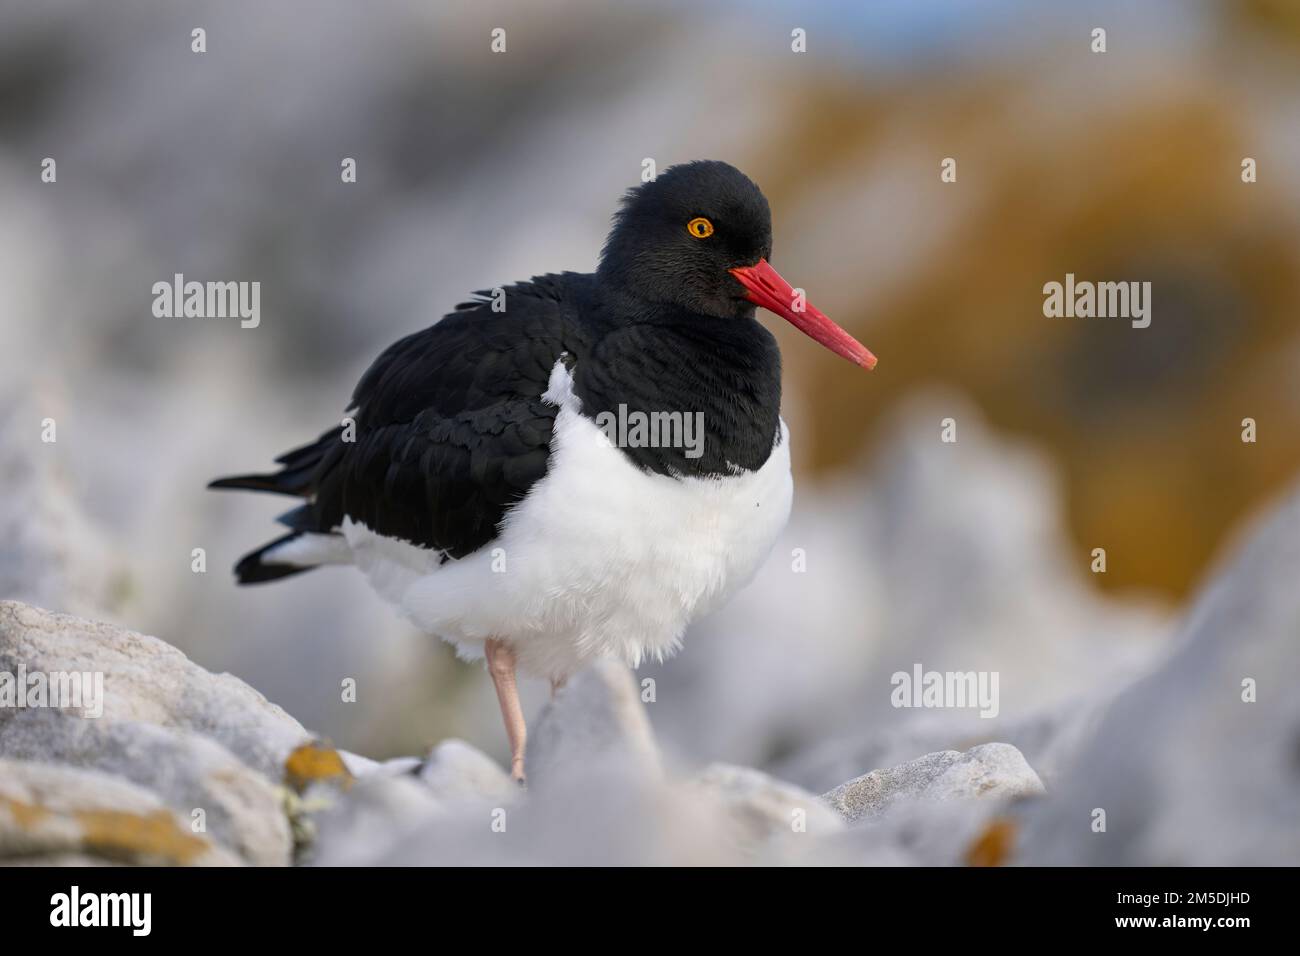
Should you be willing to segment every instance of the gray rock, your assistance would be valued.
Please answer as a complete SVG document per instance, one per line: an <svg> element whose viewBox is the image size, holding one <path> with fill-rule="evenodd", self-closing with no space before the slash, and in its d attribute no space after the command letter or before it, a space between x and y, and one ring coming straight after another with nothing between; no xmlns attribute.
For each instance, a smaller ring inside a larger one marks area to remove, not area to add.
<svg viewBox="0 0 1300 956"><path fill-rule="evenodd" d="M395 851L413 830L442 812L442 806L430 790L412 776L373 774L358 779L344 790L324 796L317 790L310 791L304 801L310 820L310 845L305 855L305 861L312 865L333 866L373 865Z"/></svg>
<svg viewBox="0 0 1300 956"><path fill-rule="evenodd" d="M1022 860L1030 864L1203 866L1300 865L1300 694L1300 547L1300 492L1293 492L1288 500L1261 519L1241 549L1195 604L1168 660L1122 692L1108 709L1095 733L1054 784L1051 798L1029 814ZM1257 683L1257 702L1243 701L1243 681ZM1105 833L1092 830L1098 809L1105 812Z"/></svg>
<svg viewBox="0 0 1300 956"><path fill-rule="evenodd" d="M871 729L866 733L834 733L813 747L789 755L768 768L774 774L821 793L860 773L863 767L893 767L915 759L916 755L948 750L964 751L986 742L1006 743L1015 746L1049 789L1058 770L1067 765L1096 728L1104 709L1123 684L1091 694L1066 698L1025 717L983 722L949 711L929 711L923 719L915 719L898 726Z"/></svg>
<svg viewBox="0 0 1300 956"><path fill-rule="evenodd" d="M1003 864L1011 860L1020 826L1018 807L998 800L958 799L936 802L921 800L901 800L884 814L855 824L832 846L822 848L821 862L842 865L901 866L957 866L974 864L981 856L987 860L982 865ZM976 854L976 849L987 844L991 833L1006 831L1004 848L991 853Z"/></svg>
<svg viewBox="0 0 1300 956"><path fill-rule="evenodd" d="M275 782L282 778L284 760L294 748L312 737L299 723L244 682L229 674L211 674L159 639L110 625L38 609L18 602L0 601L0 671L16 672L21 664L28 672L103 672L104 680L103 720L141 722L195 733L211 738ZM0 729L15 712L0 708Z"/></svg>
<svg viewBox="0 0 1300 956"><path fill-rule="evenodd" d="M165 807L151 792L107 774L58 765L0 759L0 861L89 857L111 861L148 865L238 865L238 858L191 828L189 821Z"/></svg>
<svg viewBox="0 0 1300 956"><path fill-rule="evenodd" d="M499 803L519 796L520 788L503 768L485 754L462 740L448 739L435 746L419 770L418 777L439 799L450 803L489 801Z"/></svg>
<svg viewBox="0 0 1300 956"><path fill-rule="evenodd" d="M348 788L312 788L301 803L298 825L304 842L310 844L307 860L320 865L368 865L385 860L412 831L436 816L445 818L449 812L463 811L483 818L483 808L510 807L523 799L523 791L500 765L464 741L450 738L434 747L426 759L403 757L380 762L339 751L347 768L359 779Z"/></svg>
<svg viewBox="0 0 1300 956"><path fill-rule="evenodd" d="M703 799L695 789L647 776L641 769L618 759L573 776L550 779L544 788L531 787L523 798L496 806L489 803L462 804L433 817L391 845L375 863L387 865L549 865L572 866L603 865L653 866L668 865L735 865L751 859L737 843L733 823L716 800Z"/></svg>
<svg viewBox="0 0 1300 956"><path fill-rule="evenodd" d="M256 865L288 865L293 845L277 788L217 743L192 732L135 722L85 719L56 710L22 710L0 724L0 754L8 758L59 763L106 773L133 782L150 791L186 820L195 820L194 810L202 810L206 832L219 843L238 852L246 862Z"/></svg>
<svg viewBox="0 0 1300 956"><path fill-rule="evenodd" d="M339 755L347 769L353 776L358 777L380 772L385 763L344 750L337 750Z"/></svg>
<svg viewBox="0 0 1300 956"><path fill-rule="evenodd" d="M615 763L649 778L658 778L662 772L661 758L632 673L623 665L611 660L599 660L574 676L545 707L530 734L525 767L530 787L546 786L557 780L586 773L601 765Z"/></svg>
<svg viewBox="0 0 1300 956"><path fill-rule="evenodd" d="M401 757L378 761L339 749L337 752L349 772L356 777L375 775L392 776L417 773L424 763L417 757Z"/></svg>
<svg viewBox="0 0 1300 956"><path fill-rule="evenodd" d="M745 768L716 765L686 781L647 775L640 767L616 758L519 795L518 791L497 803L482 799L442 802L439 811L405 821L398 829L354 843L354 861L382 865L736 865L760 862L817 862L826 849L825 841L845 830L843 820L813 794ZM322 846L339 838L338 832L322 835ZM321 860L340 859L332 853Z"/></svg>
<svg viewBox="0 0 1300 956"><path fill-rule="evenodd" d="M378 762L340 751L345 763L358 779L345 788L311 788L302 801L299 827L309 848L305 855L307 862L318 865L375 865L398 854L411 832L426 827L436 818L445 820L450 812L478 806L479 826L486 817L486 807L507 806L522 798L522 790L498 764L465 742L453 739L439 743L425 760L404 757ZM428 863L444 862L435 855Z"/></svg>
<svg viewBox="0 0 1300 956"><path fill-rule="evenodd" d="M723 815L733 824L742 848L757 848L770 839L834 833L845 828L842 818L816 795L754 769L718 763L710 765L688 784L707 798L716 801Z"/></svg>
<svg viewBox="0 0 1300 956"><path fill-rule="evenodd" d="M965 752L947 751L932 753L900 766L874 771L851 780L823 795L823 799L851 822L880 816L901 801L939 802L977 798L1008 798L1043 794L1044 789L1041 781L1016 748L1003 743L991 743L975 747Z"/></svg>

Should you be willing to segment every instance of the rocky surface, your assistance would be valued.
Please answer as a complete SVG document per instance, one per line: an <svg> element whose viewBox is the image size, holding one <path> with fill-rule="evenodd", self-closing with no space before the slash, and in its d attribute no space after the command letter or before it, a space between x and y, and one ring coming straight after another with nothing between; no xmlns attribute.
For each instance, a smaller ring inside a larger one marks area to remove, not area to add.
<svg viewBox="0 0 1300 956"><path fill-rule="evenodd" d="M901 760L864 759L824 795L754 768L717 763L691 768L663 754L647 719L642 685L622 666L602 663L574 677L532 721L528 790L514 785L501 765L463 740L445 740L424 756L378 761L332 749L240 680L204 671L159 639L13 602L0 603L0 671L100 671L106 678L102 717L73 708L0 708L0 861L13 864L96 863L376 865L449 864L797 864L908 865L1297 863L1300 859L1297 741L1300 703L1290 691L1300 680L1300 590L1278 583L1300 581L1300 496L1294 496L1260 524L1196 603L1172 651L1090 698L1068 699L1008 727L1054 765L1046 783L1021 750L1005 741L972 740L962 748L930 745L961 733L941 718L888 740L875 730L841 754L905 755Z"/></svg>
<svg viewBox="0 0 1300 956"><path fill-rule="evenodd" d="M103 721L133 721L197 733L217 742L254 769L268 775L280 774L289 752L312 736L295 720L241 680L229 674L211 675L164 641L107 624L93 622L63 614L46 612L16 602L0 601L0 671L16 672L21 665L28 672L102 673L104 677ZM0 708L0 731L11 716ZM69 715L48 710L49 719L60 719Z"/></svg>
<svg viewBox="0 0 1300 956"><path fill-rule="evenodd" d="M303 849L301 861L328 866L371 865L400 850L401 843L423 824L443 812L443 806L431 792L412 776L377 774L358 779L344 788L317 790L309 795L303 810L310 824L299 833Z"/></svg>
<svg viewBox="0 0 1300 956"><path fill-rule="evenodd" d="M497 762L462 740L443 740L426 757L376 761L316 742L302 726L235 677L208 673L159 639L14 602L0 603L0 672L98 672L105 675L101 717L87 716L89 708L0 708L0 756L7 775L0 797L0 860L9 863L42 862L367 865L432 863L511 864L819 862L838 858L853 841L837 845L854 818L835 802L751 768L716 763L692 774L666 768L631 671L603 662L576 676L547 703L534 723L529 754L529 790L520 789ZM1000 760L957 761L935 780L934 798L998 805L1032 775L1012 747L1000 747ZM922 798L928 789L915 781L907 793Z"/></svg>
<svg viewBox="0 0 1300 956"><path fill-rule="evenodd" d="M518 795L519 786L502 767L481 752L464 741L451 739L436 745L424 761L416 761L411 769L435 797L448 803L493 799L501 802Z"/></svg>
<svg viewBox="0 0 1300 956"><path fill-rule="evenodd" d="M0 759L0 862L68 862L68 855L93 858L100 861L152 865L233 865L239 859L201 833L194 832L191 822L163 805L161 800L149 791L111 775L64 765Z"/></svg>
<svg viewBox="0 0 1300 956"><path fill-rule="evenodd" d="M996 743L977 746L966 752L946 751L932 753L904 765L871 772L844 783L824 795L823 800L852 822L880 816L902 801L940 802L981 797L1006 798L1041 795L1045 791L1042 782L1017 749L1007 744Z"/></svg>
<svg viewBox="0 0 1300 956"><path fill-rule="evenodd" d="M71 718L51 710L30 710L0 724L0 752L9 758L63 764L110 774L140 786L189 818L195 810L202 810L207 834L254 865L282 865L291 858L292 842L281 796L270 780L247 765L216 741L197 733L135 721L114 721Z"/></svg>
<svg viewBox="0 0 1300 956"><path fill-rule="evenodd" d="M712 764L690 782L694 790L711 803L715 813L726 819L736 845L743 850L763 848L770 844L788 844L793 836L808 833L815 837L835 833L844 828L844 822L832 807L814 794L754 769L724 764Z"/></svg>
<svg viewBox="0 0 1300 956"><path fill-rule="evenodd" d="M48 707L0 707L0 758L79 768L130 782L184 818L187 833L198 820L208 837L249 863L263 865L288 863L293 848L278 786L288 754L311 735L294 720L236 677L207 673L163 641L119 628L10 601L0 602L0 674L102 674L101 716L88 716L88 696L80 709Z"/></svg>

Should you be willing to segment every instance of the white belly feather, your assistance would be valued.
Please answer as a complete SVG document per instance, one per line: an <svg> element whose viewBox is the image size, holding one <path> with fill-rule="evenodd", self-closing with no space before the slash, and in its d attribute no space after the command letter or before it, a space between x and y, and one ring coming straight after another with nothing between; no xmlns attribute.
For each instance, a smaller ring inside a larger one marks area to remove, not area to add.
<svg viewBox="0 0 1300 956"><path fill-rule="evenodd" d="M579 412L570 374L557 362L544 397L558 407L548 472L507 516L497 539L468 557L440 563L440 553L378 535L348 519L341 528L356 563L375 588L419 628L453 642L465 658L482 656L482 641L493 636L511 642L522 670L539 676L564 677L595 656L615 656L636 667L646 657L661 658L675 651L691 618L719 604L754 575L788 518L792 493L787 429L781 421L781 440L761 469L721 478L673 478L641 471L618 449L603 441L604 432Z"/></svg>

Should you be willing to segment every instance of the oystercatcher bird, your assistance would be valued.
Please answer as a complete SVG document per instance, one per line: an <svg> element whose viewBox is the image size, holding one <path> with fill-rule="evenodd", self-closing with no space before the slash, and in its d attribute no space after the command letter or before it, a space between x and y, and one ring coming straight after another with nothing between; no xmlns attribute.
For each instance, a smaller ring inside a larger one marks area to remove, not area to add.
<svg viewBox="0 0 1300 956"><path fill-rule="evenodd" d="M755 319L756 305L770 310L840 356L869 370L877 360L868 350L811 305L772 268L769 203L754 182L725 162L701 161L676 166L626 193L594 274L553 273L479 294L436 323L395 343L362 376L342 424L279 458L280 471L218 479L209 487L274 492L305 500L279 519L290 531L241 559L234 570L241 585L273 581L328 564L355 564L377 592L422 630L450 641L465 659L486 658L510 741L513 777L523 781L526 727L516 688L516 669L551 680L553 690L594 656L619 657L632 666L673 653L693 616L718 605L753 576L788 518L792 492L787 428L780 417L780 355L773 336Z"/></svg>

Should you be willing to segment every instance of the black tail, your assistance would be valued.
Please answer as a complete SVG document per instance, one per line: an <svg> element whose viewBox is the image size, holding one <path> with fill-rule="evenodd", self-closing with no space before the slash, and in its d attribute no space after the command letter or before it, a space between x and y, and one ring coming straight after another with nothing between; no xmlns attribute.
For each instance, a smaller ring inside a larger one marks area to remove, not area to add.
<svg viewBox="0 0 1300 956"><path fill-rule="evenodd" d="M266 544L241 558L234 568L238 584L252 584L272 581L314 569L310 566L294 565L263 561L263 556L272 549L299 537L300 532L292 532Z"/></svg>
<svg viewBox="0 0 1300 956"><path fill-rule="evenodd" d="M214 480L207 487L211 489L234 489L260 491L283 494L294 496L304 496L302 491L281 481L282 473L261 475L253 474L226 477Z"/></svg>
<svg viewBox="0 0 1300 956"><path fill-rule="evenodd" d="M308 498L314 491L317 468L333 446L342 431L341 425L322 435L313 443L293 449L275 460L284 467L278 472L269 474L250 474L226 477L215 480L207 486L211 489L234 489L259 491Z"/></svg>
<svg viewBox="0 0 1300 956"><path fill-rule="evenodd" d="M310 499L314 493L319 466L337 442L343 428L339 426L324 434L313 443L291 450L275 460L284 467L279 472L268 474L249 474L221 478L209 483L208 488L260 491ZM279 522L291 529L290 533L268 543L241 558L234 568L238 584L252 584L272 581L311 570L311 564L292 564L263 559L268 552L299 537L304 532L328 533L330 529L318 527L312 505L309 501L279 517Z"/></svg>

